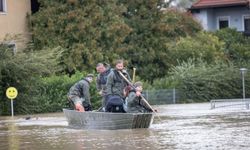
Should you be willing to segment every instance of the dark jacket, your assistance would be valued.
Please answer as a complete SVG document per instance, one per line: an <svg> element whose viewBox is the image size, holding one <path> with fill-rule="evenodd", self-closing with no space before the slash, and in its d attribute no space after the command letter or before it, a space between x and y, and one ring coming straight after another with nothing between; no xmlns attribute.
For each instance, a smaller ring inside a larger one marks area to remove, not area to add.
<svg viewBox="0 0 250 150"><path fill-rule="evenodd" d="M127 108L126 112L131 113L137 113L152 112L151 110L142 99L140 96L136 96L136 94L135 90L131 90L129 93L127 98L126 99L126 105L127 103L126 110Z"/></svg>
<svg viewBox="0 0 250 150"><path fill-rule="evenodd" d="M102 91L102 96L105 96L107 93L107 89L106 85L108 76L110 73L112 69L109 67L105 72L98 74L96 81L96 87L98 91Z"/></svg>
<svg viewBox="0 0 250 150"><path fill-rule="evenodd" d="M107 89L107 95L118 95L122 97L123 98L125 98L123 91L126 86L128 86L128 84L120 75L117 70L113 69L115 70L112 70L108 76L106 85ZM123 73L127 78L130 82L131 80L131 79L129 75L126 71L123 71Z"/></svg>
<svg viewBox="0 0 250 150"><path fill-rule="evenodd" d="M86 102L91 105L90 99L90 95L89 91L90 85L89 81L85 80L87 79L83 79L73 85L70 89L68 95L68 97L76 97L83 98L85 102Z"/></svg>

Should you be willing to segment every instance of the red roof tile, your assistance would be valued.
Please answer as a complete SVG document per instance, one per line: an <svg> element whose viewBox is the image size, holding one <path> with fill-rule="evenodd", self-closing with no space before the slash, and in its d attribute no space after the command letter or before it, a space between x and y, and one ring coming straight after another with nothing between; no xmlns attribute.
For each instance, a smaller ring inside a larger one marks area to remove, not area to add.
<svg viewBox="0 0 250 150"><path fill-rule="evenodd" d="M191 9L209 8L219 7L234 6L241 6L239 5L245 6L249 6L249 4L250 0L200 0L198 1L191 6Z"/></svg>

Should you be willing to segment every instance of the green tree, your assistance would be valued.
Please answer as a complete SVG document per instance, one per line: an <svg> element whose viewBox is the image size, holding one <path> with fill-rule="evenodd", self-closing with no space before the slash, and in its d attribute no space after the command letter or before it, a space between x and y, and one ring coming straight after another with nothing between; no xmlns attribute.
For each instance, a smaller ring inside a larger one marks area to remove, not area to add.
<svg viewBox="0 0 250 150"><path fill-rule="evenodd" d="M241 76L239 71L239 67L238 67L232 63L226 63L218 61L212 64L208 64L200 60L200 61L190 59L190 60L184 62L177 66L174 66L170 71L168 76L164 78L156 80L155 81L152 86L157 89L174 88L178 91L181 102L202 102L209 101L212 99L221 99L240 98L242 97L242 93ZM246 85L246 93L248 96L250 86L246 83L249 83L250 76L246 75L245 79ZM249 65L245 64L246 68Z"/></svg>
<svg viewBox="0 0 250 150"><path fill-rule="evenodd" d="M123 57L127 59L131 67L134 66L138 68L138 75L143 79L151 81L155 78L163 77L167 74L168 68L172 65L170 53L167 44L171 42L176 41L183 36L192 35L197 32L201 30L200 25L194 21L190 15L186 14L173 10L168 10L164 11L159 8L159 0L141 0L137 1L131 0L120 0L121 3L127 7L127 11L124 15L126 23L132 28L132 32L126 37L125 43L127 46L121 54Z"/></svg>
<svg viewBox="0 0 250 150"><path fill-rule="evenodd" d="M36 48L62 46L65 50L61 59L61 64L64 69L70 71L77 69L83 69L88 70L89 67L93 67L98 61L111 61L110 59L118 58L117 52L122 51L122 43L125 37L130 33L131 29L126 25L120 15L127 9L121 5L117 5L116 0L107 0L109 1L98 0L40 0L40 10L32 16L32 28L33 38Z"/></svg>
<svg viewBox="0 0 250 150"><path fill-rule="evenodd" d="M182 38L176 43L172 43L169 48L170 50L171 48L171 55L173 59L174 65L178 65L179 62L185 62L189 60L190 59L197 60L201 60L210 64L214 63L215 61L222 60L227 61L226 57L224 53L224 42L218 40L220 39L211 33L204 32L200 32L193 36L189 36Z"/></svg>
<svg viewBox="0 0 250 150"><path fill-rule="evenodd" d="M41 3L41 9L32 18L34 41L36 47L41 47L48 46L52 47L60 45L64 50L61 60L61 66L70 72L73 70L93 70L95 63L99 61L111 62L115 59L120 58L126 59L129 67L137 67L139 76L143 79L151 81L155 78L161 77L166 75L169 67L173 64L168 47L168 43L177 41L181 37L190 36L201 30L200 25L194 21L190 14L183 13L173 10L163 10L161 9L159 0L140 0L136 1L132 0L111 0L107 1L97 0L90 1L82 0L43 0Z"/></svg>
<svg viewBox="0 0 250 150"><path fill-rule="evenodd" d="M224 52L229 60L234 61L248 61L250 58L250 50L249 52L250 46L250 38L243 35L243 34L239 32L235 29L226 28L226 29L219 30L215 32L215 34L221 41L225 42L225 45Z"/></svg>
<svg viewBox="0 0 250 150"><path fill-rule="evenodd" d="M54 73L57 69L57 62L55 58L59 56L58 49L48 50L44 50L37 52L24 52L13 54L12 50L7 47L3 45L0 45L0 60L1 58L0 67L0 100L1 98L0 104L1 108L0 109L0 114L6 114L10 112L9 101L5 96L5 92L8 87L12 86L16 87L19 93L15 101L15 112L20 113L28 112L27 108L35 106L38 102L34 101L31 97L37 92L39 83L38 81L40 77L47 76Z"/></svg>

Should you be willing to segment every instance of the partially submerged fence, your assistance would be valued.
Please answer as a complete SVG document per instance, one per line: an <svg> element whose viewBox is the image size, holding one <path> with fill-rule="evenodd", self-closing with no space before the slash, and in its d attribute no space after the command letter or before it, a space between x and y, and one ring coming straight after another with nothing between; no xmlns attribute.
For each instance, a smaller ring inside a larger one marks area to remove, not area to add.
<svg viewBox="0 0 250 150"><path fill-rule="evenodd" d="M250 98L245 98L247 99L220 99L212 100L210 101L211 107L211 109L219 108L224 107L243 108L249 109L250 99Z"/></svg>
<svg viewBox="0 0 250 150"><path fill-rule="evenodd" d="M178 90L174 89L158 89L156 90L145 90L143 93L145 97L149 102L149 103L153 105L170 104L174 104L179 102L179 94Z"/></svg>

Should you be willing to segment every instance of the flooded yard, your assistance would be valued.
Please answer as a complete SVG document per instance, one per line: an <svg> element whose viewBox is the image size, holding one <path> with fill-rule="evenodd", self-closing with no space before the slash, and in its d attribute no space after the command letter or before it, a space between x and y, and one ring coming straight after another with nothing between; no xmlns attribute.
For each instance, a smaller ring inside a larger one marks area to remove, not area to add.
<svg viewBox="0 0 250 150"><path fill-rule="evenodd" d="M248 150L250 147L249 137L250 139L250 111L243 108L223 108L210 110L210 103L204 103L202 104L190 104L166 105L156 106L159 112L155 118L153 123L150 128L146 129L120 130L90 130L72 129L67 126L67 122L63 113L42 114L36 115L8 117L0 117L0 149L6 150L8 149L12 150L45 149L71 150L92 149L122 150L139 149L143 150L146 149L152 150L153 149L172 150L176 149L181 150L209 150L213 149L220 150L225 149L230 150L234 150L238 149L243 150Z"/></svg>

